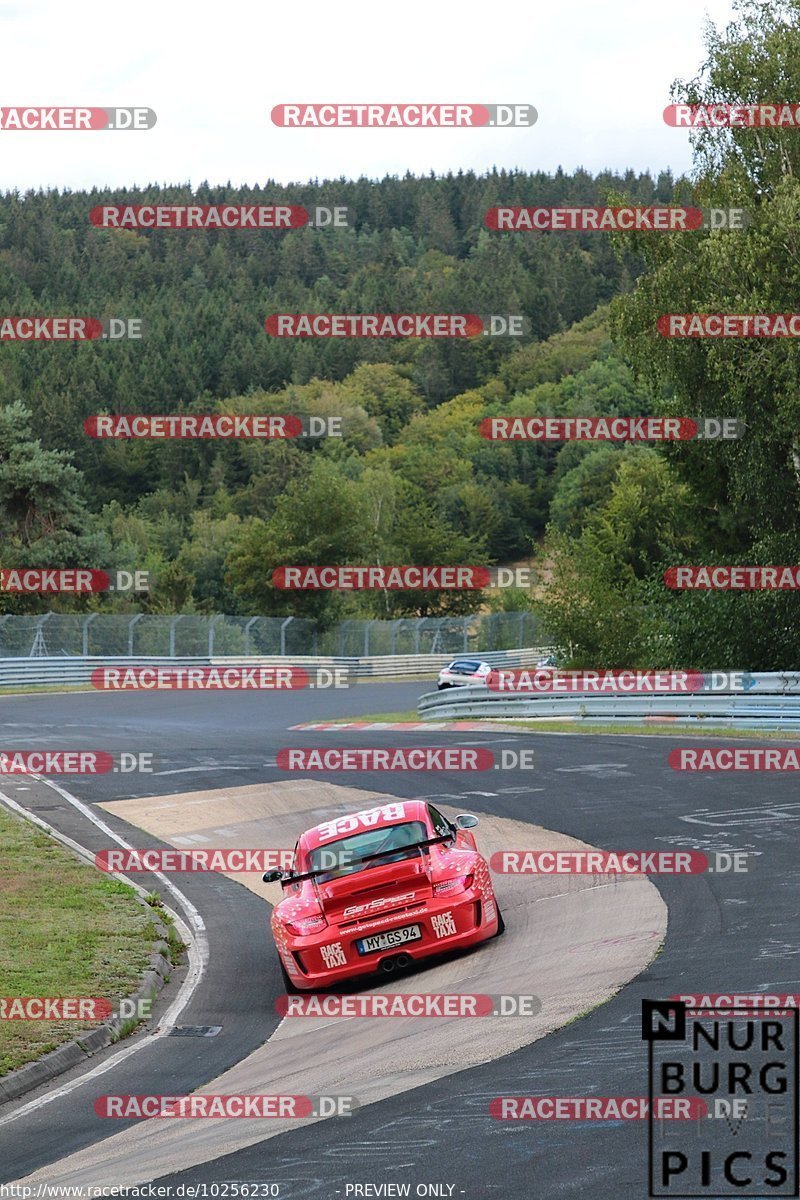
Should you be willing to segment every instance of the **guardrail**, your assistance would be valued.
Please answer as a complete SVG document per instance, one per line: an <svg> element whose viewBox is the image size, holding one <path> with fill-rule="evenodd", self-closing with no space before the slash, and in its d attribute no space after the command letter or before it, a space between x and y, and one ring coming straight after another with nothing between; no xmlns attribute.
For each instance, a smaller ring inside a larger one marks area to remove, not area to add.
<svg viewBox="0 0 800 1200"><path fill-rule="evenodd" d="M209 659L198 658L178 660L166 657L156 658L71 658L67 657L51 658L42 657L29 659L12 658L0 659L0 687L31 687L59 685L71 686L90 684L92 671L98 668L118 666L135 667L142 666L209 665Z"/></svg>
<svg viewBox="0 0 800 1200"><path fill-rule="evenodd" d="M512 695L488 690L485 686L469 686L424 694L418 701L418 712L423 719L440 720L467 718L496 719L558 719L589 723L616 722L638 723L662 720L682 724L700 725L704 722L756 729L800 729L800 672L770 672L749 675L747 692L732 689L675 694L617 694L600 696L586 692L566 695L545 693Z"/></svg>
<svg viewBox="0 0 800 1200"><path fill-rule="evenodd" d="M204 666L254 667L261 666L345 669L351 676L359 678L399 678L415 676L432 677L444 666L453 661L454 655L409 655L361 657L315 656L229 656L186 658L162 657L99 657L85 656L68 657L0 658L0 688L86 685L90 683L92 671L105 667L121 667L159 666L163 667ZM461 656L480 658L494 666L511 668L533 666L536 660L549 652L547 648L527 648L519 650L491 652L481 656Z"/></svg>
<svg viewBox="0 0 800 1200"><path fill-rule="evenodd" d="M436 654L354 657L294 656L290 658L271 656L249 657L245 659L234 657L216 657L210 660L213 664L285 666L289 664L300 667L346 667L351 674L360 677L387 677L394 678L435 675L445 666L457 659L484 661L495 667L508 669L533 667L539 659L551 653L550 648L535 648L489 652L484 654L448 655Z"/></svg>

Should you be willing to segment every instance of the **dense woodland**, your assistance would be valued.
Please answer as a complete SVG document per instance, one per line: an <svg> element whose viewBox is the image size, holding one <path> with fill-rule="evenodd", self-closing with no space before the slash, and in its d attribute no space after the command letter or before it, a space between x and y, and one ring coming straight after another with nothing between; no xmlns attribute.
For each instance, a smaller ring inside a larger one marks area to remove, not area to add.
<svg viewBox="0 0 800 1200"><path fill-rule="evenodd" d="M524 408L535 389L588 370L584 383L569 379L561 403L614 408L628 399L636 412L644 400L628 369L611 351L603 302L631 286L641 262L603 237L499 235L483 226L490 205L537 196L550 203L592 203L621 188L643 203L672 198L671 178L497 175L462 176L251 189L207 188L120 193L6 195L0 202L0 279L4 312L135 316L145 321L143 339L110 343L2 344L0 395L7 477L5 565L105 564L150 569L155 585L147 604L157 611L297 612L333 620L345 607L341 596L275 596L268 584L268 567L287 561L495 562L528 556L544 532L557 482L559 447L490 445L477 435L477 418L518 396ZM284 442L95 442L84 436L83 418L95 413L214 411L319 413L342 416L343 438ZM533 328L523 342L507 337L470 340L274 339L263 330L264 318L273 311L438 311L525 314ZM96 204L157 201L165 203L299 203L306 206L346 204L351 225L347 230L247 231L101 230L87 218ZM390 597L399 611L463 611L475 596ZM385 597L350 597L356 608L385 612ZM4 597L7 609L37 608L38 600ZM29 467L23 480L10 464L23 454ZM31 470L41 476L38 495L31 490Z"/></svg>
<svg viewBox="0 0 800 1200"><path fill-rule="evenodd" d="M796 594L669 593L661 572L677 562L797 563L800 399L796 342L666 341L653 332L662 312L791 312L800 293L800 142L795 131L738 130L697 133L694 178L505 172L278 185L9 194L0 197L0 313L142 317L143 340L78 344L0 344L0 508L4 566L81 565L150 570L155 586L141 604L148 612L296 613L326 623L351 615L446 614L488 604L536 608L573 664L778 667L800 658ZM542 569L534 594L286 594L270 587L270 571L284 563L501 563L534 558ZM699 79L676 85L675 99L784 95L800 57L797 0L765 6L744 0L738 28L709 36L709 61ZM603 204L611 202L737 205L753 213L748 231L626 235L493 233L484 226L484 212L493 205ZM748 427L741 442L658 445L491 443L478 436L478 421L493 414L603 415L739 416ZM83 419L91 414L224 411L339 415L344 437L293 442L95 442L83 435ZM273 339L263 329L265 316L278 311L524 313L531 335L470 341ZM98 204L170 203L278 203L348 206L349 228L276 231L103 230L91 226L88 213ZM4 595L2 612L126 608L122 598L42 599Z"/></svg>

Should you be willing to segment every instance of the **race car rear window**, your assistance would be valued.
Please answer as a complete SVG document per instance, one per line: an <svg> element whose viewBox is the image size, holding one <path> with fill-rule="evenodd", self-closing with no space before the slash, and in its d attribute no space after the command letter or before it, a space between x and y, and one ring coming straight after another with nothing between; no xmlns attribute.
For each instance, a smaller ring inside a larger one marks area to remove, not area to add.
<svg viewBox="0 0 800 1200"><path fill-rule="evenodd" d="M476 673L481 665L479 661L462 661L460 660L452 663L449 669L452 671L460 673Z"/></svg>
<svg viewBox="0 0 800 1200"><path fill-rule="evenodd" d="M311 851L307 871L326 869L326 875L317 878L322 881L401 859L419 853L417 849L412 848L415 843L426 840L430 835L423 821L413 821L386 826L335 841ZM396 852L374 861L365 863L353 861L384 851Z"/></svg>

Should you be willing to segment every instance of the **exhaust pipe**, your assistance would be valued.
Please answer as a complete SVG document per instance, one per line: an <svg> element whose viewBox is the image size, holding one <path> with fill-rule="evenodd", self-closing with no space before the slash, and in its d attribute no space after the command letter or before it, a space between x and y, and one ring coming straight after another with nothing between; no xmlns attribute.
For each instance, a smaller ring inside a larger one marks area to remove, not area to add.
<svg viewBox="0 0 800 1200"><path fill-rule="evenodd" d="M386 974L392 974L396 969L401 969L407 966L413 961L410 955L406 953L401 953L396 955L385 958L380 962L379 967L380 971Z"/></svg>

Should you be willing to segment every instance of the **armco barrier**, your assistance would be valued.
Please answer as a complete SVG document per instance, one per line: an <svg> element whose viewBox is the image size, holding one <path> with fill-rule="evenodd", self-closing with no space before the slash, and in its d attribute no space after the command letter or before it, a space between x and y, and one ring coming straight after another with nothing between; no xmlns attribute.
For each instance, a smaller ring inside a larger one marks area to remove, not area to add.
<svg viewBox="0 0 800 1200"><path fill-rule="evenodd" d="M28 688L85 685L90 684L92 671L100 667L125 666L160 666L164 667L210 665L251 667L260 666L345 669L354 677L399 678L417 676L434 677L439 670L453 659L454 655L400 655L368 657L282 656L256 657L224 656L209 658L140 657L68 657L0 658L0 688ZM529 648L518 650L491 652L483 656L469 655L460 657L479 658L495 666L509 668L533 666L537 660L549 652L547 648Z"/></svg>
<svg viewBox="0 0 800 1200"><path fill-rule="evenodd" d="M423 719L440 720L465 718L526 719L560 719L578 722L636 722L662 720L697 726L704 722L729 724L733 727L794 730L800 728L800 673L790 672L752 673L747 692L694 692L686 694L616 694L600 696L586 693L559 695L548 693L514 695L491 691L484 686L469 686L424 694L418 701L418 712Z"/></svg>
<svg viewBox="0 0 800 1200"><path fill-rule="evenodd" d="M67 657L51 658L12 658L0 659L0 688L7 687L69 686L90 684L92 671L100 667L124 665L133 667L142 666L199 665L208 665L209 659L135 658L71 658Z"/></svg>
<svg viewBox="0 0 800 1200"><path fill-rule="evenodd" d="M312 668L317 666L330 668L343 667L358 677L389 678L436 675L444 666L457 659L484 661L497 668L509 669L534 667L537 661L551 652L549 648L535 648L490 652L484 654L440 655L413 655L349 657L294 656L290 658L270 656L251 657L244 659L233 657L215 657L208 661L214 664L227 665L262 665L277 666L291 664L299 667Z"/></svg>

